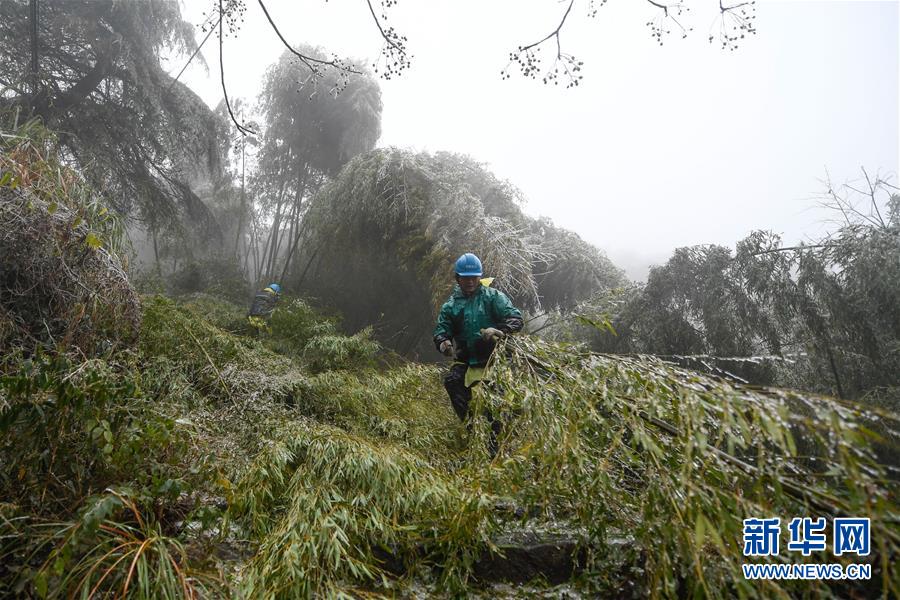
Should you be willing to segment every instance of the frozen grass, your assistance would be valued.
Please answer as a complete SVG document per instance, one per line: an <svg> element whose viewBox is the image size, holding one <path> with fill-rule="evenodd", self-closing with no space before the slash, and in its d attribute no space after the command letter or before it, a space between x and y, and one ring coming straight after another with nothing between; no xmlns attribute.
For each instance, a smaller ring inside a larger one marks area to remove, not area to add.
<svg viewBox="0 0 900 600"><path fill-rule="evenodd" d="M563 518L588 530L596 568L602 572L606 542L625 533L633 541L631 549L644 574L645 592L652 596L765 597L799 593L821 595L833 590L821 582L746 582L740 575L743 518L773 516L870 516L874 549L874 580L865 593L898 594L897 470L878 462L873 444L877 436L865 424L876 420L897 432L897 415L879 414L831 399L781 390L743 388L651 358L592 354L574 346L556 345L525 336L511 339L495 357L492 384L479 395L481 404L506 421L500 456L486 473L475 465L470 479L492 493L513 494L520 505L540 507L548 517ZM822 554L805 560L834 563L834 556ZM479 428L483 440L488 432L486 426Z"/></svg>
<svg viewBox="0 0 900 600"><path fill-rule="evenodd" d="M351 361L323 371L303 356L311 340L337 336L333 323L298 304L291 309L291 327L258 340L222 329L242 308L207 297L173 300L145 296L140 350L113 363L35 363L33 375L6 372L0 387L4 439L28 441L31 428L57 443L53 461L39 452L39 442L3 445L3 461L23 467L6 480L0 552L4 557L3 585L63 596L98 585L112 595L192 597L191 586L249 597L275 598L394 595L423 586L431 593L471 593L473 561L491 548L492 537L510 527L575 529L586 540L587 570L572 586L585 595L621 593L623 576L635 583L638 594L656 597L754 597L897 594L896 469L878 463L874 434L867 424L878 421L881 431L898 431L897 418L819 397L736 386L650 358L591 354L580 347L515 336L495 354L490 383L476 389L474 414L489 410L504 422L499 456L491 461L486 454L487 423L476 417L469 436L449 408L437 367L409 363L374 368ZM742 518L754 516L830 516L842 514L872 518L874 581L858 589L814 582L745 582L740 578ZM116 503L104 488L124 491L116 504L76 546L65 541L73 526L101 502ZM216 566L216 544L240 545L248 559ZM38 518L28 498L40 498L45 483L53 514ZM56 573L56 558L67 554L73 576ZM225 498L228 509L219 516L209 498ZM521 524L497 506L517 506ZM78 480L61 466L83 468ZM58 484L81 480L82 489Z"/></svg>

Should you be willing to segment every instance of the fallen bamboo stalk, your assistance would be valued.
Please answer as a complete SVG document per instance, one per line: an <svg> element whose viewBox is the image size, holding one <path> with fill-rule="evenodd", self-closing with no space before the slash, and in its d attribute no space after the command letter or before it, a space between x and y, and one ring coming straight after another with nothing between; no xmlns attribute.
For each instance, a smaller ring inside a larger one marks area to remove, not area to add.
<svg viewBox="0 0 900 600"><path fill-rule="evenodd" d="M848 517L855 516L846 512L846 505L838 499L819 490L798 484L786 479L778 478L778 482L785 490L788 495L799 501L807 502L816 509L840 517ZM761 475L760 469L711 445L707 442L705 446L707 450L724 461L743 470L749 475L757 477ZM678 437L678 430L670 424L647 414L640 410L636 413L641 419L673 437ZM890 530L884 532L896 543L900 543L900 536ZM635 399L622 396L621 397L631 400ZM814 497L818 495L821 499Z"/></svg>

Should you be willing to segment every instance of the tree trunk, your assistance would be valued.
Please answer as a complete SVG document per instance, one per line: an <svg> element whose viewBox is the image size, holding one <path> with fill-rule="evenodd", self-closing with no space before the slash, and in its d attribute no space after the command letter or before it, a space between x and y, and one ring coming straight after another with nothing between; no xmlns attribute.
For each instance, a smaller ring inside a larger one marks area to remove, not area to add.
<svg viewBox="0 0 900 600"><path fill-rule="evenodd" d="M270 236L269 251L264 260L265 275L264 279L270 279L275 259L277 255L278 249L277 247L280 234L282 215L282 206L279 206L279 211L273 224Z"/></svg>
<svg viewBox="0 0 900 600"><path fill-rule="evenodd" d="M295 200L290 218L289 226L286 237L288 241L288 250L289 250L291 241L293 240L295 233L297 229L298 221L298 217L299 211ZM287 262L287 255L285 259Z"/></svg>
<svg viewBox="0 0 900 600"><path fill-rule="evenodd" d="M297 180L295 186L294 200L291 207L290 220L289 240L293 237L294 229L299 218L299 210L302 199L302 188L305 181L305 175L307 168L304 162L304 168L298 171ZM271 278L275 276L278 256L280 252L283 239L279 231L279 235L276 241L275 251L270 255L270 265L268 271L268 277Z"/></svg>
<svg viewBox="0 0 900 600"><path fill-rule="evenodd" d="M846 398L836 364L831 347L830 340L826 339L824 345L829 361L831 370L834 378L839 399L846 399Z"/></svg>
<svg viewBox="0 0 900 600"><path fill-rule="evenodd" d="M324 239L315 250L314 250L302 272L296 284L299 289L308 271L319 252L324 244Z"/></svg>
<svg viewBox="0 0 900 600"><path fill-rule="evenodd" d="M157 232L155 228L151 228L151 236L152 238L154 255L157 274L160 278L162 277L160 260L159 257L157 236Z"/></svg>
<svg viewBox="0 0 900 600"><path fill-rule="evenodd" d="M286 280L291 260L299 246L299 243L305 231L305 220L300 226L287 255L281 276L282 281Z"/></svg>
<svg viewBox="0 0 900 600"><path fill-rule="evenodd" d="M284 190L286 184L283 183L279 193L279 197L276 206L275 216L271 230L263 250L261 263L261 267L266 272L260 272L260 275L268 275L269 254L274 246L274 240L277 235L277 231L280 224L283 204Z"/></svg>
<svg viewBox="0 0 900 600"><path fill-rule="evenodd" d="M32 98L37 99L40 93L39 84L39 44L38 21L38 0L30 0L30 33L31 63L30 70L31 88Z"/></svg>
<svg viewBox="0 0 900 600"><path fill-rule="evenodd" d="M270 262L268 270L268 279L274 278L277 265L277 261L281 250L281 244L284 238L279 226L279 234L276 240L274 251L270 255ZM293 223L296 217L298 206L293 202L290 214L288 217L289 225Z"/></svg>
<svg viewBox="0 0 900 600"><path fill-rule="evenodd" d="M303 232L304 228L298 226L295 233L292 229L291 237L292 241L287 254L281 276L283 282L286 278L292 258L297 248L298 244ZM298 189L296 197L296 201L298 208L296 221L299 226L300 218L300 208L306 188L309 171L308 163L306 167L303 171L302 179L298 181Z"/></svg>
<svg viewBox="0 0 900 600"><path fill-rule="evenodd" d="M245 176L245 143L242 136L241 146L242 172L241 174L240 209L238 220L235 244L234 253L236 259L239 255L240 243L245 215L246 209Z"/></svg>
<svg viewBox="0 0 900 600"><path fill-rule="evenodd" d="M261 261L259 243L260 238L258 225L255 221L251 221L251 247L247 249L247 259L248 265L250 256L253 258L253 276L251 280L255 281L259 278L261 266Z"/></svg>

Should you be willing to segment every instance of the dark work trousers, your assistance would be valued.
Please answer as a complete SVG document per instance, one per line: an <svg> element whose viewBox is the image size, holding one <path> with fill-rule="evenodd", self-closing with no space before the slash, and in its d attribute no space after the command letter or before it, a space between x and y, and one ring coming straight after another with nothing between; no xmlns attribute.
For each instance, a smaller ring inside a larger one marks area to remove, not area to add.
<svg viewBox="0 0 900 600"><path fill-rule="evenodd" d="M472 394L471 389L465 386L465 376L468 369L468 364L454 363L444 379L444 385L449 395L454 410L461 421L465 422L469 414L469 405ZM501 422L494 419L490 412L486 410L484 414L491 427L491 434L488 449L491 457L497 456L498 444L497 437L501 430Z"/></svg>

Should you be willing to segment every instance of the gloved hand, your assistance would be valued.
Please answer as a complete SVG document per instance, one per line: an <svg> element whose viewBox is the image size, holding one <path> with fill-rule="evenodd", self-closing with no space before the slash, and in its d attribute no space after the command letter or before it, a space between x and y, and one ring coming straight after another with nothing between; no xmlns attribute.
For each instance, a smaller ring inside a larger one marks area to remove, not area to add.
<svg viewBox="0 0 900 600"><path fill-rule="evenodd" d="M439 351L444 355L449 357L452 356L453 351L452 342L449 340L444 340L439 347Z"/></svg>
<svg viewBox="0 0 900 600"><path fill-rule="evenodd" d="M496 341L502 339L506 334L502 331L498 329L492 327L488 327L480 330L481 336L485 341L489 341L493 340Z"/></svg>

